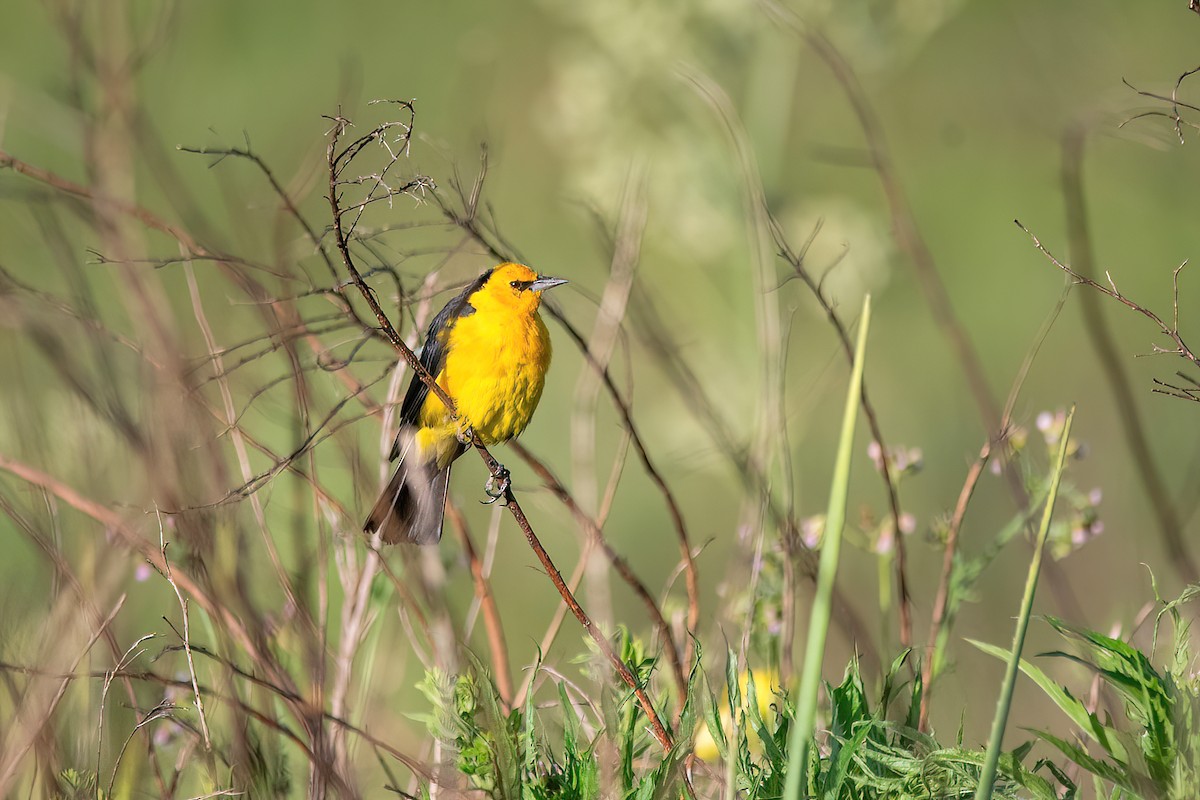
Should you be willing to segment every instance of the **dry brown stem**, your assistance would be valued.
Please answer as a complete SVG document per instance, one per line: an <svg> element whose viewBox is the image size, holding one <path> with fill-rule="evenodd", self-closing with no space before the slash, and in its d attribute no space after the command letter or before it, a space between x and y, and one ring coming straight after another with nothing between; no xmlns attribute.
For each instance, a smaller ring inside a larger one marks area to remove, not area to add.
<svg viewBox="0 0 1200 800"><path fill-rule="evenodd" d="M486 576L466 522L466 518L454 503L447 503L447 515L459 537L467 557L478 601L482 610L497 691L502 702L508 709L512 707L514 690L508 658L508 652L498 607L489 581Z"/></svg>
<svg viewBox="0 0 1200 800"><path fill-rule="evenodd" d="M668 624L654 597L633 571L628 562L608 543L598 522L584 511L547 465L517 440L509 445L534 471L542 480L548 489L562 502L581 525L587 530L618 574L645 606L651 621L660 635L669 660L680 707L687 698L686 681L683 663Z"/></svg>

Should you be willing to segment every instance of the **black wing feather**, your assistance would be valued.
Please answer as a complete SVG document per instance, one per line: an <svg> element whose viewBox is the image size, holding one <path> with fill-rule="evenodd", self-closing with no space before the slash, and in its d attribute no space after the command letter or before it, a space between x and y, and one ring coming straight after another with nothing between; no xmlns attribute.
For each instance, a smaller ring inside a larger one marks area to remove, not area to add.
<svg viewBox="0 0 1200 800"><path fill-rule="evenodd" d="M484 286L491 275L492 270L487 270L463 289L459 294L449 301L433 319L428 327L419 361L435 380L444 366L447 350L447 335L459 318L475 314L475 309L469 302L470 297ZM429 393L429 388L415 372L411 379L400 409L400 426L415 426L419 424L419 415ZM399 436L389 457L394 461L399 455Z"/></svg>

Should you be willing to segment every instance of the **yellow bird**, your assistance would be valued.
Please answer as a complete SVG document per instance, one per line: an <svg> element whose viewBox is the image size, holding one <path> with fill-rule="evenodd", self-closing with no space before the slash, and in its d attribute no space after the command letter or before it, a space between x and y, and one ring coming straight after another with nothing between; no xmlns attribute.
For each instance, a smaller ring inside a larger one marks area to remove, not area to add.
<svg viewBox="0 0 1200 800"><path fill-rule="evenodd" d="M508 441L525 430L540 400L551 358L550 336L538 312L543 291L567 283L562 279L543 277L522 264L505 263L482 273L435 316L428 328L419 360L456 405L457 419L417 375L413 375L400 409L400 428L389 458L402 460L364 523L365 532L379 531L384 542L431 544L440 541L450 472L453 461L466 451L465 434L469 428L488 446ZM489 481L488 495L496 499L508 489L506 475L499 490L493 492Z"/></svg>

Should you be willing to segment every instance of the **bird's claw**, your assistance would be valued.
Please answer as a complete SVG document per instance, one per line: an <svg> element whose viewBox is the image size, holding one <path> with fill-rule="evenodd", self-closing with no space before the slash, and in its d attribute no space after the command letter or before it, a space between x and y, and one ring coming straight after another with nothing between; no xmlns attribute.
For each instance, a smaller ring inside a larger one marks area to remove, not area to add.
<svg viewBox="0 0 1200 800"><path fill-rule="evenodd" d="M507 498L511 484L510 473L503 465L499 465L496 473L490 476L485 485L485 493L490 499L479 502L485 505L492 505L502 498Z"/></svg>

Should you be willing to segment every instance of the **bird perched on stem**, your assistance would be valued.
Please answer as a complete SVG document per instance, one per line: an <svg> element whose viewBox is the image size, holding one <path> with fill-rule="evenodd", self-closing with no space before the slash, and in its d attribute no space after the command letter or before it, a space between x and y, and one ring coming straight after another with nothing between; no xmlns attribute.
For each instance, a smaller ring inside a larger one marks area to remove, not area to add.
<svg viewBox="0 0 1200 800"><path fill-rule="evenodd" d="M366 520L364 531L380 533L384 542L436 543L440 540L451 465L467 448L471 431L487 446L507 441L525 430L540 400L551 357L550 337L538 312L543 292L568 281L541 276L522 264L505 263L482 273L434 317L427 331L419 360L456 406L453 413L415 373L411 379L400 409L400 427L389 458L401 462ZM493 502L507 493L508 475L501 467L500 486L495 489L491 478L485 490Z"/></svg>

